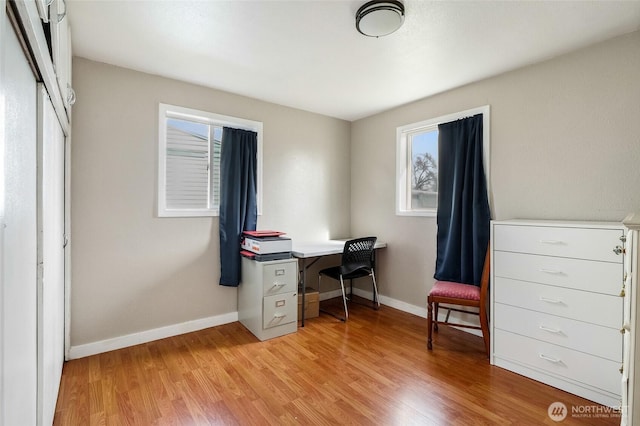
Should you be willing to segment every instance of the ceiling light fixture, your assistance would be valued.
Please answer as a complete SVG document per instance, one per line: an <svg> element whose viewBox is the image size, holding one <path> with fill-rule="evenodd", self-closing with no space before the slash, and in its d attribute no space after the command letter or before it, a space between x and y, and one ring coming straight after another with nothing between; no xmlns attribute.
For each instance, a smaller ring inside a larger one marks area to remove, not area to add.
<svg viewBox="0 0 640 426"><path fill-rule="evenodd" d="M356 14L356 28L363 35L371 37L378 37L387 35L392 33L399 29L403 23L404 19L404 6L400 1L392 0L374 0L368 2L359 8Z"/></svg>

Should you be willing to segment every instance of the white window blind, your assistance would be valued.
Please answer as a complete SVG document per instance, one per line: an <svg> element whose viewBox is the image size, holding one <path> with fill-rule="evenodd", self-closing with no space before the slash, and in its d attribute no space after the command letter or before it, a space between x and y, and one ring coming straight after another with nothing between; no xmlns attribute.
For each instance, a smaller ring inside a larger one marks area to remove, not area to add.
<svg viewBox="0 0 640 426"><path fill-rule="evenodd" d="M254 131L258 134L258 214L261 210L262 128L263 123L164 104L160 104L159 109L158 189L158 217L218 216L220 200L220 161L223 127L239 128Z"/></svg>
<svg viewBox="0 0 640 426"><path fill-rule="evenodd" d="M167 127L166 160L166 206L170 209L208 209L210 205L210 190L212 186L209 179L210 161L210 144L208 134L205 138L201 135L189 133L171 125L176 120L168 120ZM199 125L204 128L209 126Z"/></svg>

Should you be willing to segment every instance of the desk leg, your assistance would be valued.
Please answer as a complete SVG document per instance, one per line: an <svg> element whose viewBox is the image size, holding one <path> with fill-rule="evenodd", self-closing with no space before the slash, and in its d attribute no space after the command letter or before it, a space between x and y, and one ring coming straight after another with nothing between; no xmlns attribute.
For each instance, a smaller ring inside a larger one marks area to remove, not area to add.
<svg viewBox="0 0 640 426"><path fill-rule="evenodd" d="M373 301L373 306L375 310L379 309L379 300L377 288L377 284L374 284ZM372 268L374 276L374 280L375 280L376 272L376 249L374 249L372 253Z"/></svg>
<svg viewBox="0 0 640 426"><path fill-rule="evenodd" d="M306 261L304 257L301 260L301 292L302 296L301 301L302 299L301 312L301 327L304 327L305 323L305 296L306 288L305 290L306 284L306 272L307 268L305 265Z"/></svg>
<svg viewBox="0 0 640 426"><path fill-rule="evenodd" d="M312 258L312 260L308 265L306 262L307 258L299 258L300 266L300 282L302 299L301 318L301 327L304 327L305 319L305 304L306 282L306 273L309 267L315 264L319 260L319 256L315 258Z"/></svg>

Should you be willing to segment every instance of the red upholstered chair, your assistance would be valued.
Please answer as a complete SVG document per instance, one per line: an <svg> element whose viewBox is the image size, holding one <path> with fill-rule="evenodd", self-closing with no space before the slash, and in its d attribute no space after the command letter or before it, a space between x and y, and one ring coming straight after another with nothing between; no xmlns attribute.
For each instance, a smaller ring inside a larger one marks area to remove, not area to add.
<svg viewBox="0 0 640 426"><path fill-rule="evenodd" d="M485 348L488 356L490 351L488 320L486 306L486 302L489 280L490 249L487 249L482 273L480 286L444 281L436 281L427 298L428 322L428 335L427 346L430 351L432 348L432 332L438 330L438 324L443 324L452 326L482 330ZM449 323L449 316L451 311L462 312L469 314L479 315L480 326L454 323ZM443 322L438 320L438 316L439 306L441 303L446 305L441 308L448 310L446 317ZM454 307L449 305L479 308L477 312L472 312Z"/></svg>

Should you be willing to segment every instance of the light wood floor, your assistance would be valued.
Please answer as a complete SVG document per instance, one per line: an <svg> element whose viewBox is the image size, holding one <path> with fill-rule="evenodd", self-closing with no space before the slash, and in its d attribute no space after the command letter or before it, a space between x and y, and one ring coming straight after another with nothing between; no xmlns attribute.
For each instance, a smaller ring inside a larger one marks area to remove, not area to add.
<svg viewBox="0 0 640 426"><path fill-rule="evenodd" d="M593 407L594 403L490 365L485 355L481 338L443 326L435 337L433 352L426 349L426 320L385 306L378 311L354 303L351 307L348 324L326 315L310 320L296 333L261 343L238 322L68 362L64 366L54 425L343 425L543 425L619 424L619 417L578 418L571 414L572 407ZM561 423L553 422L546 412L552 402L563 402L569 410L569 416Z"/></svg>

